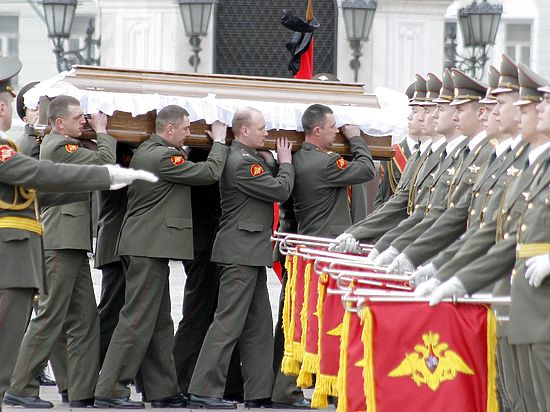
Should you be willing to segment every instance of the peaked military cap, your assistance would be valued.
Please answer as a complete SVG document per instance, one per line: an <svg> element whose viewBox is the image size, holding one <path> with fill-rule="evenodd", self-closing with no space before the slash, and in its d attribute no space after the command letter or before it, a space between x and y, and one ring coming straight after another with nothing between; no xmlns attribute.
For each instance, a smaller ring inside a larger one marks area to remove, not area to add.
<svg viewBox="0 0 550 412"><path fill-rule="evenodd" d="M540 86L537 90L543 93L550 93L550 83L547 83L545 86L541 87Z"/></svg>
<svg viewBox="0 0 550 412"><path fill-rule="evenodd" d="M426 101L427 87L425 78L420 75L421 74L416 74L415 89L412 100L410 101L409 105L418 105Z"/></svg>
<svg viewBox="0 0 550 412"><path fill-rule="evenodd" d="M413 99L414 94L415 90L415 83L417 82L412 82L407 88L405 92L406 96L407 95L409 102Z"/></svg>
<svg viewBox="0 0 550 412"><path fill-rule="evenodd" d="M16 100L16 110L18 115L21 120L26 116L26 108L24 104L24 94L37 84L39 83L38 81L34 81L27 84L20 89L17 95Z"/></svg>
<svg viewBox="0 0 550 412"><path fill-rule="evenodd" d="M496 96L492 93L498 86L499 81L500 77L500 71L493 66L490 66L488 72L488 80L489 86L485 98L480 101L480 103L487 104L496 104Z"/></svg>
<svg viewBox="0 0 550 412"><path fill-rule="evenodd" d="M539 75L527 66L521 63L520 62L518 68L520 91L519 89L520 99L513 103L516 106L521 106L542 101L543 92L537 90L541 87L548 84L548 80Z"/></svg>
<svg viewBox="0 0 550 412"><path fill-rule="evenodd" d="M500 76L498 86L495 90L492 91L493 95L515 91L519 91L518 67L512 59L505 54L503 54L500 69Z"/></svg>
<svg viewBox="0 0 550 412"><path fill-rule="evenodd" d="M426 83L427 87L426 86L427 91L426 98L425 102L424 102L419 105L436 105L436 102L433 102L433 100L438 99L442 85L442 81L433 73L428 73L428 78Z"/></svg>
<svg viewBox="0 0 550 412"><path fill-rule="evenodd" d="M13 87L11 83L12 78L16 76L20 72L22 65L19 59L14 57L0 57L0 93L5 92L9 92L14 97L16 97Z"/></svg>
<svg viewBox="0 0 550 412"><path fill-rule="evenodd" d="M473 101L479 102L485 95L487 90L487 86L465 74L465 73L453 67L452 71L454 88L454 100L449 104L453 106L464 104Z"/></svg>
<svg viewBox="0 0 550 412"><path fill-rule="evenodd" d="M442 86L439 93L439 97L433 100L434 103L449 103L453 101L454 97L454 86L451 71L446 68L443 72Z"/></svg>

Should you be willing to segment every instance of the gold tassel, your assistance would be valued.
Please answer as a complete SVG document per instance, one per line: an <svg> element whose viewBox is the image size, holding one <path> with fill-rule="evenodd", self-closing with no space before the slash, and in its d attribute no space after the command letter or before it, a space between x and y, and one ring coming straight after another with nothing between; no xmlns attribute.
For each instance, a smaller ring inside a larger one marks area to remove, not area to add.
<svg viewBox="0 0 550 412"><path fill-rule="evenodd" d="M304 273L304 298L300 316L302 326L301 345L302 357L299 358L302 362L300 373L297 380L297 385L302 388L309 388L312 384L312 374L315 370L314 360L315 354L310 354L306 352L306 347L308 323L309 301L309 293L311 285L311 276L312 262L308 260Z"/></svg>
<svg viewBox="0 0 550 412"><path fill-rule="evenodd" d="M285 289L285 305L289 300L288 317L289 320L288 325L288 329L285 335L285 352L281 364L281 370L286 375L299 375L300 365L295 356L294 336L295 328L295 317L294 313L296 281L297 276L298 256L294 255L291 266L291 271L286 272L288 277L287 282L287 286Z"/></svg>
<svg viewBox="0 0 550 412"><path fill-rule="evenodd" d="M348 408L347 389L348 354L347 352L349 344L350 334L351 313L346 310L343 319L343 332L341 338L340 349L339 368L337 380L338 406L337 408L338 412L346 412Z"/></svg>
<svg viewBox="0 0 550 412"><path fill-rule="evenodd" d="M363 372L364 384L364 393L366 398L367 412L376 412L375 382L374 377L373 348L372 336L373 332L372 313L368 307L364 307L361 312L361 317L364 322L362 332L362 340L364 347L364 354L365 364Z"/></svg>
<svg viewBox="0 0 550 412"><path fill-rule="evenodd" d="M496 327L495 315L489 306L487 309L487 369L488 367L487 376L487 381L488 385L487 390L487 412L498 412L499 409L497 397L497 387L496 382L497 376L496 353L497 348Z"/></svg>

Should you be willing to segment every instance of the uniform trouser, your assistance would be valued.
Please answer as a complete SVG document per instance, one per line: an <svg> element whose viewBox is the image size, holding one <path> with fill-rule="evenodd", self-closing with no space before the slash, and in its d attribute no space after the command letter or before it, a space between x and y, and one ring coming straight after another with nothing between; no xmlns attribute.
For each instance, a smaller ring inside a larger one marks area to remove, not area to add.
<svg viewBox="0 0 550 412"><path fill-rule="evenodd" d="M271 309L267 287L266 267L262 266L222 265L217 309L205 339L197 361L189 388L189 394L219 398L223 396L230 359L235 345L238 341L242 365L242 371L244 379L244 399L249 400L270 398L273 385L273 342Z"/></svg>
<svg viewBox="0 0 550 412"><path fill-rule="evenodd" d="M283 272L282 283L279 301L279 306L277 323L275 328L274 341L274 356L273 360L274 382L271 398L273 402L282 403L293 403L298 402L304 399L302 390L296 386L296 376L285 375L281 370L281 364L284 353L284 336L282 319L285 294L285 288L288 276L286 269L284 267L284 262L282 262Z"/></svg>
<svg viewBox="0 0 550 412"><path fill-rule="evenodd" d="M169 289L169 259L129 256L122 256L125 273L125 303L119 315L119 321L111 338L94 395L99 398L130 397L128 385L135 377L140 367L143 380L143 393L146 399L151 400L160 399L178 394L177 380L172 352L174 335Z"/></svg>
<svg viewBox="0 0 550 412"><path fill-rule="evenodd" d="M546 412L550 411L550 343L539 343L529 345L529 357L532 376L536 396L539 409L540 412L546 411Z"/></svg>
<svg viewBox="0 0 550 412"><path fill-rule="evenodd" d="M87 252L83 250L63 249L65 250L45 250L45 255L48 295L39 300L38 315L32 319L23 340L8 392L20 396L38 396L39 392L38 376L44 363L49 357L53 346L65 327L67 335L67 370L68 392L70 401L86 399L93 397L99 366L99 323Z"/></svg>
<svg viewBox="0 0 550 412"><path fill-rule="evenodd" d="M35 288L13 288L9 289L0 289L0 403L9 385L10 379L12 375L17 357L30 317L32 309L33 297L35 292Z"/></svg>
<svg viewBox="0 0 550 412"><path fill-rule="evenodd" d="M187 393L195 365L208 330L213 319L217 303L220 271L219 265L210 261L211 250L195 251L194 260L188 260L183 262L186 274L186 278L182 308L182 316L175 335L173 353L179 387L182 393ZM229 395L242 394L242 379L238 347L231 360L227 378L225 394Z"/></svg>
<svg viewBox="0 0 550 412"><path fill-rule="evenodd" d="M521 390L518 378L516 372L518 368L517 364L515 364L511 346L508 341L507 337L503 336L498 338L498 352L497 357L499 377L503 391L503 397L509 402L504 404L508 404L512 411L517 412L526 412L521 395Z"/></svg>
<svg viewBox="0 0 550 412"><path fill-rule="evenodd" d="M100 301L98 305L100 328L100 365L102 365L113 333L118 322L120 312L124 304L125 290L125 280L123 266L119 260L102 266L101 269L102 273L101 292Z"/></svg>
<svg viewBox="0 0 550 412"><path fill-rule="evenodd" d="M49 359L54 373L56 384L60 393L67 390L67 346L66 331L64 327L62 331L55 342L50 353ZM36 315L38 312L39 300L47 298L47 296L41 296L33 301L33 305ZM47 367L47 361L40 367L41 371Z"/></svg>
<svg viewBox="0 0 550 412"><path fill-rule="evenodd" d="M532 377L530 360L529 355L529 345L521 344L520 345L512 344L511 349L512 357L514 362L514 366L516 374L516 378L519 382L520 393L524 406L525 411L529 412L538 410L537 399L535 393L535 389Z"/></svg>

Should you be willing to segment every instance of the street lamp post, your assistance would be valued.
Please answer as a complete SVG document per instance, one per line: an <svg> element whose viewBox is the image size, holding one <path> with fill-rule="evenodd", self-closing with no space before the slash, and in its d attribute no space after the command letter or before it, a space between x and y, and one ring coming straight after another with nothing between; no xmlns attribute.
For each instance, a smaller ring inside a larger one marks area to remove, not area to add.
<svg viewBox="0 0 550 412"><path fill-rule="evenodd" d="M72 25L74 18L77 5L77 0L42 0L44 14L44 18L48 32L48 37L52 40L53 46L53 51L56 57L57 67L58 71L68 70L74 64L100 65L100 58L95 58L93 51L94 47L99 47L101 40L92 38L95 31L93 19L90 19L89 25L86 31L86 35L84 47L76 50L64 50L64 43L70 36Z"/></svg>
<svg viewBox="0 0 550 412"><path fill-rule="evenodd" d="M377 0L343 0L341 6L343 12L344 22L346 30L346 36L353 51L350 66L354 71L354 81L357 82L358 78L358 72L360 65L361 49L364 42L367 41L372 25L374 16L377 6Z"/></svg>
<svg viewBox="0 0 550 412"><path fill-rule="evenodd" d="M181 15L186 35L189 37L189 41L193 55L189 58L189 62L193 67L196 73L200 62L199 53L202 50L200 46L203 37L207 36L211 12L214 4L218 2L218 0L177 0Z"/></svg>
<svg viewBox="0 0 550 412"><path fill-rule="evenodd" d="M462 56L458 55L458 68L470 73L475 78L481 79L483 76L485 65L488 59L488 51L490 46L494 44L500 21L503 11L502 5L498 4L491 4L486 0L479 2L473 0L471 4L460 9L458 13L458 21L463 37L463 44L467 51L467 56Z"/></svg>

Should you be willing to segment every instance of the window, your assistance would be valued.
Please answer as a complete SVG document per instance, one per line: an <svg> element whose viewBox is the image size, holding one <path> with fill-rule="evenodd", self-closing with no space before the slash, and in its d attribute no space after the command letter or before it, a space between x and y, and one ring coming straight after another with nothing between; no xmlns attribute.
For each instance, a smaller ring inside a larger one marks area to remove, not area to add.
<svg viewBox="0 0 550 412"><path fill-rule="evenodd" d="M531 23L525 23L521 24L515 23L510 23L506 25L505 42L505 53L513 60L524 64L530 66L531 60Z"/></svg>
<svg viewBox="0 0 550 412"><path fill-rule="evenodd" d="M457 32L457 25L456 21L452 22L447 20L444 24L444 68L450 68L456 67L457 54L457 46L456 42Z"/></svg>
<svg viewBox="0 0 550 412"><path fill-rule="evenodd" d="M85 46L86 33L89 26L91 20L95 28L95 17L89 16L78 15L74 17L72 25L70 38L67 41L65 50L70 50L75 51L80 49ZM93 53L91 57L96 57L97 53L97 48L93 47L91 52ZM94 32L92 37L95 38L97 37L97 33Z"/></svg>
<svg viewBox="0 0 550 412"><path fill-rule="evenodd" d="M5 57L18 57L19 51L18 45L19 41L19 36L18 32L19 20L17 16L0 16L0 56ZM17 77L12 80L12 81L15 86L19 85Z"/></svg>

